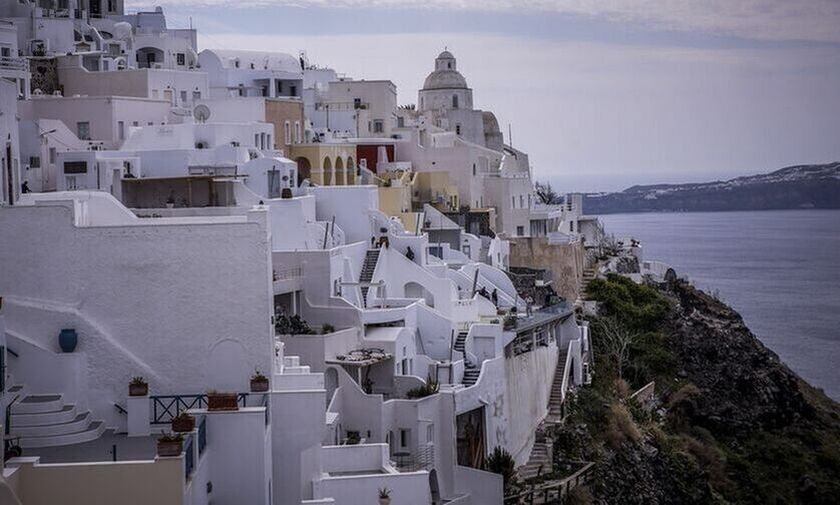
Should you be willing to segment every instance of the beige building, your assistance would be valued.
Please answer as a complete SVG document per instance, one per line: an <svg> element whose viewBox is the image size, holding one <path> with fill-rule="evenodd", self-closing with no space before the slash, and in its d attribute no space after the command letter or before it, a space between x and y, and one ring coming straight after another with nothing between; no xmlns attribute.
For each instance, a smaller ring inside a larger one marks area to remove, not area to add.
<svg viewBox="0 0 840 505"><path fill-rule="evenodd" d="M275 133L274 149L281 150L286 154L291 152L292 145L302 143L303 139L304 120L303 103L299 98L265 98L265 121L274 125Z"/></svg>
<svg viewBox="0 0 840 505"><path fill-rule="evenodd" d="M298 166L298 181L308 179L314 184L325 186L353 185L357 183L357 170L355 158L356 145L349 143L310 143L306 144L294 144L290 147L288 158L294 160Z"/></svg>

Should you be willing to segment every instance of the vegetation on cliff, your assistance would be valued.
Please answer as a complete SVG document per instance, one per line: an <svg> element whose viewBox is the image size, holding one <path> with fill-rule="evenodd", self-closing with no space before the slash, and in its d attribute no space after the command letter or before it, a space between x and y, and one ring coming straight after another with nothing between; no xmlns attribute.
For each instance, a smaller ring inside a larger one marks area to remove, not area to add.
<svg viewBox="0 0 840 505"><path fill-rule="evenodd" d="M592 388L582 388L573 400L566 423L555 430L555 460L583 459L597 462L597 470L587 489L576 491L578 502L621 503L716 503L775 504L779 503L834 504L840 494L840 407L800 379L754 337L734 310L680 280L663 289L638 284L617 275L593 281L588 288L590 297L600 302L599 316L592 319L595 358ZM623 332L628 348L623 358L603 336L604 332ZM642 403L630 398L632 392L655 380L655 394Z"/></svg>

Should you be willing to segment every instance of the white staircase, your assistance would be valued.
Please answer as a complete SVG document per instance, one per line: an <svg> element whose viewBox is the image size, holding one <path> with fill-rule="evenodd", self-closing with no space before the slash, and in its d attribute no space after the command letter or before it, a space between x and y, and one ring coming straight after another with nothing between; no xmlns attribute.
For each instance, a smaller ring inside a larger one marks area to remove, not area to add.
<svg viewBox="0 0 840 505"><path fill-rule="evenodd" d="M19 398L12 406L9 425L10 433L13 437L19 437L19 445L23 448L35 448L68 445L92 441L100 437L106 429L103 422L93 420L90 411L79 412L74 404L65 404L63 394L24 394L24 385L14 385L9 391L15 391Z"/></svg>

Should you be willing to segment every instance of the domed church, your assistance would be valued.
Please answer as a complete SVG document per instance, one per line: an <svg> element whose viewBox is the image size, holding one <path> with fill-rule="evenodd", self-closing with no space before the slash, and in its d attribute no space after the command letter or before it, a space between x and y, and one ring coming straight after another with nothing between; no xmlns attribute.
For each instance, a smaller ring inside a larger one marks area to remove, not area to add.
<svg viewBox="0 0 840 505"><path fill-rule="evenodd" d="M472 89L468 87L466 79L457 69L457 60L451 52L444 50L435 58L435 69L426 77L423 87L418 94L418 111L430 117L436 126L452 131L465 140L498 151L502 150L502 136L496 118L492 112L473 109L473 98Z"/></svg>

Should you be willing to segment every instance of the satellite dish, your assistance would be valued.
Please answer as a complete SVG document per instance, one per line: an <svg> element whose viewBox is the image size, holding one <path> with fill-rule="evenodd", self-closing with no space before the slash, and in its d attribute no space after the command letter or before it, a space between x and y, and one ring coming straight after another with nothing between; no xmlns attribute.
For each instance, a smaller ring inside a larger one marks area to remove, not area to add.
<svg viewBox="0 0 840 505"><path fill-rule="evenodd" d="M211 113L210 108L203 104L198 104L195 108L193 113L196 120L201 123L205 122L210 117Z"/></svg>

